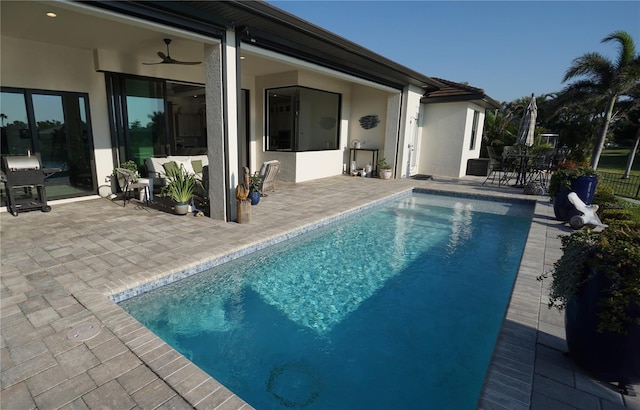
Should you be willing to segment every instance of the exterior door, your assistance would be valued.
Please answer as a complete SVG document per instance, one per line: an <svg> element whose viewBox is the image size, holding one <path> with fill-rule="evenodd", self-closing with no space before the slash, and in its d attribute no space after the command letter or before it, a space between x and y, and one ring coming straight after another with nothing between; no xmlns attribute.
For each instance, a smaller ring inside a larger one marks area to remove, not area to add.
<svg viewBox="0 0 640 410"><path fill-rule="evenodd" d="M88 98L87 94L77 93L3 88L1 113L2 125L2 155L26 155L31 154L38 155L44 168L56 168L60 170L45 180L46 191L48 199L58 199L95 194L96 182L93 152L93 140L91 133Z"/></svg>
<svg viewBox="0 0 640 410"><path fill-rule="evenodd" d="M105 73L109 93L111 125L113 145L116 149L114 161L114 166L132 159L138 166L140 171L144 171L144 162L147 157L167 156L167 118L165 114L165 82L161 80L126 76L113 73Z"/></svg>

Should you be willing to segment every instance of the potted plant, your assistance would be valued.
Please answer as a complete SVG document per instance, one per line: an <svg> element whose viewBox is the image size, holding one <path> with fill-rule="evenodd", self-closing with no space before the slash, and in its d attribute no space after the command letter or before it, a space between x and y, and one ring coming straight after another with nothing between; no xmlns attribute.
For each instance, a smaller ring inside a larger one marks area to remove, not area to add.
<svg viewBox="0 0 640 410"><path fill-rule="evenodd" d="M167 178L167 184L162 191L175 201L174 210L177 215L187 215L189 204L199 183L194 174L189 174L181 164L180 167L168 173Z"/></svg>
<svg viewBox="0 0 640 410"><path fill-rule="evenodd" d="M392 165L388 163L387 164L386 158L382 158L377 161L379 175L381 179L385 179L387 180L391 179L392 173Z"/></svg>
<svg viewBox="0 0 640 410"><path fill-rule="evenodd" d="M617 382L622 386L640 381L640 355L637 350L640 345L640 222L627 220L607 220L609 227L599 231L588 229L574 232L570 235L562 237L563 256L554 264L550 289L549 306L565 310L565 328L570 357L587 370L603 380Z"/></svg>
<svg viewBox="0 0 640 410"><path fill-rule="evenodd" d="M576 163L571 160L566 160L558 164L552 175L549 182L549 195L551 196L554 206L554 211L556 219L563 221L569 221L572 216L580 214L569 201L567 197L570 192L576 192L577 196L587 205L591 205L597 184L597 173L592 167L585 163Z"/></svg>
<svg viewBox="0 0 640 410"><path fill-rule="evenodd" d="M262 178L257 171L249 177L249 192L248 197L251 201L251 205L258 205L261 195L262 182Z"/></svg>

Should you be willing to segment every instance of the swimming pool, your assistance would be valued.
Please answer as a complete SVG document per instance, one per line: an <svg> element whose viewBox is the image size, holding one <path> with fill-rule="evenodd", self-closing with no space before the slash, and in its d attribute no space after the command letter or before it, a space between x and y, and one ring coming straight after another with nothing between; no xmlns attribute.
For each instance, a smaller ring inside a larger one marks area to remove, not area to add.
<svg viewBox="0 0 640 410"><path fill-rule="evenodd" d="M500 202L434 195L414 194L409 197L363 213L184 280L120 303L127 311L212 376L257 409L294 407L314 409L395 408L475 408L517 271L533 213L533 204Z"/></svg>

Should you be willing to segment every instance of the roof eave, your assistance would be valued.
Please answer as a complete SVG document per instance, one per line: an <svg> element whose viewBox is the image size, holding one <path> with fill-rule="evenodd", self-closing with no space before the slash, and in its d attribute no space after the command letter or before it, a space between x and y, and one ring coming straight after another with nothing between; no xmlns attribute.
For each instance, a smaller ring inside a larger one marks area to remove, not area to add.
<svg viewBox="0 0 640 410"><path fill-rule="evenodd" d="M486 109L497 109L501 107L501 103L485 94L476 94L472 95L460 95L456 96L434 97L429 97L429 96L421 98L420 102L424 104L444 103L453 102L471 102L476 104Z"/></svg>

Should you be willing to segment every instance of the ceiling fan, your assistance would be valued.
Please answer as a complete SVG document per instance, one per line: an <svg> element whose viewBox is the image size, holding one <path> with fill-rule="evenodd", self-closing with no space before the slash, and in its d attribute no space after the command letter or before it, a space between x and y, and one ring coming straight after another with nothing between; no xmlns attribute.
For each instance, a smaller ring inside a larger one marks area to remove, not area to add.
<svg viewBox="0 0 640 410"><path fill-rule="evenodd" d="M167 38L163 39L163 40L166 45L167 51L166 55L162 52L158 52L157 55L163 60L155 63L141 63L145 65L168 64L192 65L202 64L200 62L189 62L179 61L171 58L169 51L169 46L172 40Z"/></svg>

